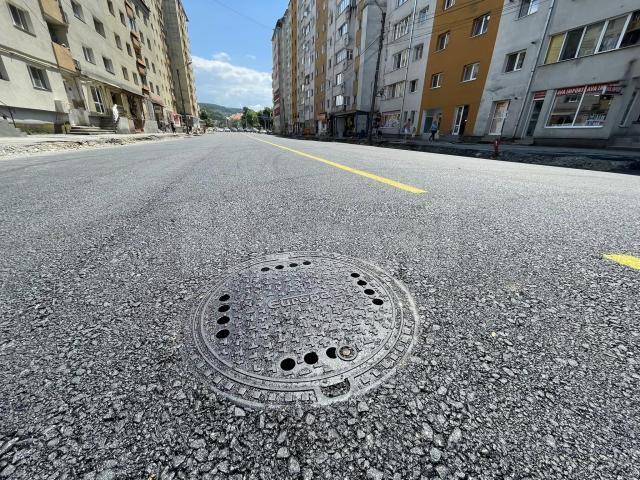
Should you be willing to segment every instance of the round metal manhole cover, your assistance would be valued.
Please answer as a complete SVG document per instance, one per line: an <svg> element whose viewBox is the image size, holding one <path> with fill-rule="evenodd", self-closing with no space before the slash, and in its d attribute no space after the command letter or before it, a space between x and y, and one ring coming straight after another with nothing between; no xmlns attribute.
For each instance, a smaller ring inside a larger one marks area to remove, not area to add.
<svg viewBox="0 0 640 480"><path fill-rule="evenodd" d="M366 262L338 255L313 252L294 252L256 258L233 269L203 298L196 312L186 325L186 353L188 361L208 380L215 390L236 403L258 407L294 404L328 404L371 389L389 377L408 354L417 336L419 321L413 300L405 288L383 271Z"/></svg>

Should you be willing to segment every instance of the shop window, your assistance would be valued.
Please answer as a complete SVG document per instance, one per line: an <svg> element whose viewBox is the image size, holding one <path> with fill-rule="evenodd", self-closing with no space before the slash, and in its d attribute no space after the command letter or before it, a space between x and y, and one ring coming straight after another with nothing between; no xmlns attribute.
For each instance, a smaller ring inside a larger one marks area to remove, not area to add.
<svg viewBox="0 0 640 480"><path fill-rule="evenodd" d="M603 88L599 86L587 86L577 89L563 90L559 90L556 95L552 108L547 121L547 127L590 127L595 128L603 126L607 117L613 98L613 94L607 92L607 88Z"/></svg>

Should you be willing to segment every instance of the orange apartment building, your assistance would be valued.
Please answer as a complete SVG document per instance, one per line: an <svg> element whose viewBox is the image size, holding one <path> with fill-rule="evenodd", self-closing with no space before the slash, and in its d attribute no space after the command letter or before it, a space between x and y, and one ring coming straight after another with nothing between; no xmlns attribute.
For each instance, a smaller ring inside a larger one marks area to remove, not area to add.
<svg viewBox="0 0 640 480"><path fill-rule="evenodd" d="M325 105L326 65L326 50L327 34L326 30L327 24L327 0L316 0L316 31L315 54L314 99L314 110L316 122L315 133L325 133L327 124L327 117Z"/></svg>
<svg viewBox="0 0 640 480"><path fill-rule="evenodd" d="M434 120L438 122L440 134L460 136L472 134L483 93L496 39L504 0L438 0L434 15L434 20L430 44L429 58L426 69L421 108L423 114L422 133L428 133Z"/></svg>

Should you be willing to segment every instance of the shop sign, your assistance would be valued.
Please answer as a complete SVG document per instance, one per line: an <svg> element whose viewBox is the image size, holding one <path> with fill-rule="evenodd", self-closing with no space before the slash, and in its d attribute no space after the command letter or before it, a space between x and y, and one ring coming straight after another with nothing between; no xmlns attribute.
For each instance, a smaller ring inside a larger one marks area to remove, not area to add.
<svg viewBox="0 0 640 480"><path fill-rule="evenodd" d="M558 89L555 94L559 96L564 95L581 94L586 91L586 93L591 93L601 91L601 93L615 94L619 94L623 91L621 85L613 83L606 83L602 84L598 84L588 85Z"/></svg>

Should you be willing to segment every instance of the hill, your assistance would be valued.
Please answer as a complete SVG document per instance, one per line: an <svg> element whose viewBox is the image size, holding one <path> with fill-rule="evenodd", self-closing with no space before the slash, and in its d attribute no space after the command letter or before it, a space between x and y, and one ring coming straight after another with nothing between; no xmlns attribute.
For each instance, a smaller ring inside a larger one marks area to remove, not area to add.
<svg viewBox="0 0 640 480"><path fill-rule="evenodd" d="M199 103L200 109L205 110L210 117L214 120L223 120L232 114L242 112L242 108L227 107L215 104L209 103Z"/></svg>

